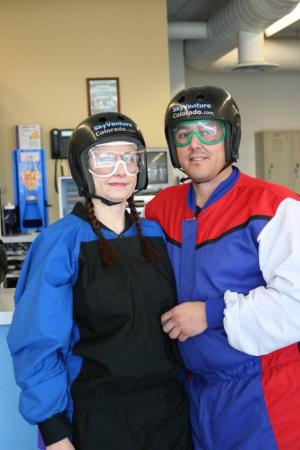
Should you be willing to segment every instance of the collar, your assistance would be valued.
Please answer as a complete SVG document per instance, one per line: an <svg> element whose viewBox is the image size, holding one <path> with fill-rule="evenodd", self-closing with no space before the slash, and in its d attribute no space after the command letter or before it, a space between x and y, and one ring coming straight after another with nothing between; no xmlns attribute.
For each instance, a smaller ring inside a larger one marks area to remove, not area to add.
<svg viewBox="0 0 300 450"><path fill-rule="evenodd" d="M72 214L89 223L87 212L83 203L79 202L77 202L74 207L71 213ZM130 229L134 222L134 221L130 213L129 213L126 208L125 213L125 227L122 233L126 232L129 228ZM100 221L101 228L113 232L115 235L115 232L114 232L102 223Z"/></svg>
<svg viewBox="0 0 300 450"><path fill-rule="evenodd" d="M240 175L240 172L238 168L232 165L233 170L229 177L224 180L217 186L201 209L201 211L207 208L218 200L226 194L234 185L237 181ZM187 200L189 208L196 214L199 212L199 208L196 203L196 195L192 183L189 187Z"/></svg>

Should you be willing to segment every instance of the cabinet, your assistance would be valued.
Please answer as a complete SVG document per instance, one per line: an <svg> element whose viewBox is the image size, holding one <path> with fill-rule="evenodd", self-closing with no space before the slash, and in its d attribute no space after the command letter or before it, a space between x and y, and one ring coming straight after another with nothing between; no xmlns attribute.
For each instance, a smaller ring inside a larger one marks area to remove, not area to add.
<svg viewBox="0 0 300 450"><path fill-rule="evenodd" d="M2 236L1 235L1 239L4 244L7 256L7 273L3 285L4 288L15 288L20 272L21 266L24 260L29 247L31 243L35 238L38 234L22 234L24 235Z"/></svg>
<svg viewBox="0 0 300 450"><path fill-rule="evenodd" d="M294 191L300 193L300 130L291 130L285 131L276 130L272 131L264 131L256 133L255 137L256 151L256 173L257 177L265 179L269 181L281 184L290 188Z"/></svg>

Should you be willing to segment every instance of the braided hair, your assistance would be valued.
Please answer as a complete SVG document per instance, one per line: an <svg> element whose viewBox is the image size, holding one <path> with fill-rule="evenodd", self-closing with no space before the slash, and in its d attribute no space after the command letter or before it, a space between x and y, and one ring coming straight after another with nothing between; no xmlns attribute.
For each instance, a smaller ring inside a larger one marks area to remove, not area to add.
<svg viewBox="0 0 300 450"><path fill-rule="evenodd" d="M101 231L101 225L99 221L96 217L94 211L94 205L91 198L86 198L85 207L88 217L88 219L92 226L95 232L99 237L97 244L98 247L98 251L102 261L105 266L112 266L116 262L117 258L116 253L114 249L104 237Z"/></svg>
<svg viewBox="0 0 300 450"><path fill-rule="evenodd" d="M158 261L158 254L153 248L150 244L146 237L143 234L139 216L136 207L133 195L127 200L130 211L130 212L132 216L135 223L138 235L140 242L142 252L147 262L154 264Z"/></svg>
<svg viewBox="0 0 300 450"><path fill-rule="evenodd" d="M99 221L96 217L94 211L94 205L91 198L86 198L85 207L87 213L88 219L92 226L95 232L99 237L97 244L100 257L102 261L105 266L111 266L116 263L117 257L115 249L110 245L109 241L105 239L101 231L101 225ZM135 224L140 242L142 253L146 261L153 264L157 262L159 257L157 252L152 247L143 233L138 213L135 204L133 195L127 200L130 210L131 214Z"/></svg>

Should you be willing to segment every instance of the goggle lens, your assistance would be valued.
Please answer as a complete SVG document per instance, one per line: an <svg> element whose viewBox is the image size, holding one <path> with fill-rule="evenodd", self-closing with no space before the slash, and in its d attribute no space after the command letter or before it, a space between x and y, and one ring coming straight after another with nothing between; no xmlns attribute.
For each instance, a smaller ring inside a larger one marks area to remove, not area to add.
<svg viewBox="0 0 300 450"><path fill-rule="evenodd" d="M145 151L143 150L138 151L134 143L124 146L123 151L119 151L119 152L108 150L108 145L103 144L95 147L89 150L89 170L95 177L105 177L114 175L120 165L122 165L127 175L132 176L137 175L137 173L145 167Z"/></svg>
<svg viewBox="0 0 300 450"><path fill-rule="evenodd" d="M226 132L225 126L223 122L219 120L201 120L189 121L183 122L177 125L174 130L174 134L176 146L183 147L189 145L194 135L203 143L207 145L211 145L219 143L225 140Z"/></svg>

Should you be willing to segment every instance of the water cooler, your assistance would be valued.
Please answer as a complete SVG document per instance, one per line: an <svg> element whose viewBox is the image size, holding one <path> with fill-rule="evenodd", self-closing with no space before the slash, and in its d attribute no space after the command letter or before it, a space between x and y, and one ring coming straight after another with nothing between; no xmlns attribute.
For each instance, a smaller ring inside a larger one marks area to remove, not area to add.
<svg viewBox="0 0 300 450"><path fill-rule="evenodd" d="M47 187L46 168L45 153L43 149L31 150L24 150L18 149L13 152L13 168L14 190L14 197L16 206L18 211L19 221L19 231L23 233L36 231L40 231L48 226L48 211L47 206L48 202Z"/></svg>

